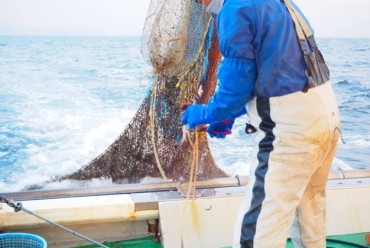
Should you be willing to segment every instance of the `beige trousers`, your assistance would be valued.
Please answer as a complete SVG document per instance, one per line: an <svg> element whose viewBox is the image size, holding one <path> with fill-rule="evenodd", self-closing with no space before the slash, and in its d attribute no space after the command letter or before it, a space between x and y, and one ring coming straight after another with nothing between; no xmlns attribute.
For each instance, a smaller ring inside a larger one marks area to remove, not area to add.
<svg viewBox="0 0 370 248"><path fill-rule="evenodd" d="M291 237L296 248L325 248L325 208L327 179L335 153L340 132L340 116L330 81L322 85L311 89L307 93L297 92L284 96L265 99L256 98L248 104L248 114L252 125L257 128L255 135L255 150L252 156L250 179L247 189L245 201L241 209L236 225L234 240L234 247L276 248L285 247L290 228L292 230Z"/></svg>

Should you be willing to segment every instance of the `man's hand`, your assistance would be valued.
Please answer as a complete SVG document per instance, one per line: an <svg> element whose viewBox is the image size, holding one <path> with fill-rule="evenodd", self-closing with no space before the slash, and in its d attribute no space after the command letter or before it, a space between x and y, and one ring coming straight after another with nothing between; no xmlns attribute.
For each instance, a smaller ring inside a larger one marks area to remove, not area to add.
<svg viewBox="0 0 370 248"><path fill-rule="evenodd" d="M235 118L231 118L231 119L219 122L211 123L207 129L207 131L212 139L214 137L219 138L225 138L227 134L228 135L232 133L232 127L234 123Z"/></svg>
<svg viewBox="0 0 370 248"><path fill-rule="evenodd" d="M190 130L194 130L196 126L210 123L210 119L206 114L206 105L202 105L196 104L197 105L192 105L183 107L184 110L185 108L185 111L182 116L182 125L188 125Z"/></svg>
<svg viewBox="0 0 370 248"><path fill-rule="evenodd" d="M219 138L225 138L227 134L228 135L232 133L232 129L234 122L236 118L246 114L246 108L242 108L240 111L228 119L223 121L211 123L207 129L207 131L212 139L214 137Z"/></svg>

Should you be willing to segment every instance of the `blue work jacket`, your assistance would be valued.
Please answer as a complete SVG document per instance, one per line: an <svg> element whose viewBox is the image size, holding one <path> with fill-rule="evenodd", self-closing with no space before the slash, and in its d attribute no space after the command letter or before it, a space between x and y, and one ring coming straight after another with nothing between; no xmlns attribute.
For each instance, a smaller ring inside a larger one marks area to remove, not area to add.
<svg viewBox="0 0 370 248"><path fill-rule="evenodd" d="M217 16L217 28L221 52L223 57L218 70L218 84L214 96L210 98L207 108L207 114L211 115L215 121L225 120L233 115L237 115L253 97L268 97L281 96L303 90L308 82L305 72L306 67L296 34L294 24L290 15L283 2L279 0L227 0Z"/></svg>

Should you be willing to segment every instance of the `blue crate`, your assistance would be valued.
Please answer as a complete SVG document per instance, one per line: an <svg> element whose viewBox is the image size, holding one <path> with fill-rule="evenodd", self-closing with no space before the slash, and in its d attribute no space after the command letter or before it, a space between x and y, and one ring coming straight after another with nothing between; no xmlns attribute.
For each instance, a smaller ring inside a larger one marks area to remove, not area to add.
<svg viewBox="0 0 370 248"><path fill-rule="evenodd" d="M48 247L46 242L43 238L33 234L25 233L3 233L5 234L0 234L0 247L3 248L44 248Z"/></svg>

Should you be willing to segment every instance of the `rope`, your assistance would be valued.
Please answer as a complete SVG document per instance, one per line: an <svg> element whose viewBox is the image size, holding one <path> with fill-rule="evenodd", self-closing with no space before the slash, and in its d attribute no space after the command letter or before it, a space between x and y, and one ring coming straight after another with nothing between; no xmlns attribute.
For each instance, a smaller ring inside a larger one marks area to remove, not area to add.
<svg viewBox="0 0 370 248"><path fill-rule="evenodd" d="M151 100L150 109L150 115L149 113L150 118L151 138L153 149L153 151L155 158L157 166L163 179L167 180L167 178L163 169L162 165L161 165L157 149L155 139L155 117L154 119L155 111L155 105L156 95L157 89L158 79L157 77L154 83L153 82L153 87Z"/></svg>
<svg viewBox="0 0 370 248"><path fill-rule="evenodd" d="M195 130L195 139L193 149L192 164L191 162L190 176L188 184L188 186L186 198L187 200L190 198L190 194L192 190L192 193L193 197L195 197L195 191L196 179L196 174L198 170L199 164L199 134L198 130Z"/></svg>
<svg viewBox="0 0 370 248"><path fill-rule="evenodd" d="M187 192L185 202L185 204L182 210L182 217L180 230L181 236L181 247L184 247L183 240L183 233L185 214L185 209L186 211L192 192L192 197L195 198L196 194L196 174L198 170L199 164L199 132L196 128L195 131L195 140L193 143L188 136L189 140L189 141L193 148L192 161L190 169L190 176L188 184Z"/></svg>

